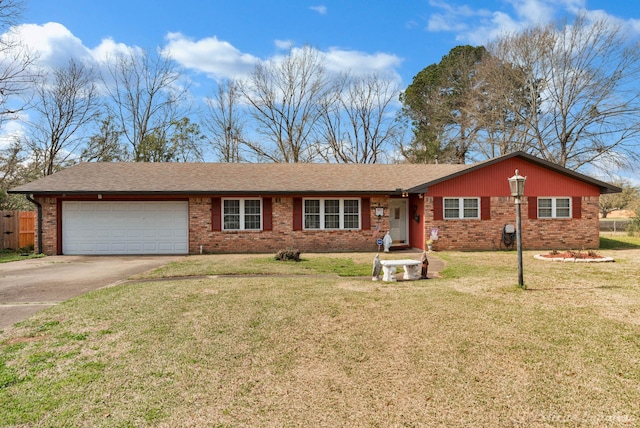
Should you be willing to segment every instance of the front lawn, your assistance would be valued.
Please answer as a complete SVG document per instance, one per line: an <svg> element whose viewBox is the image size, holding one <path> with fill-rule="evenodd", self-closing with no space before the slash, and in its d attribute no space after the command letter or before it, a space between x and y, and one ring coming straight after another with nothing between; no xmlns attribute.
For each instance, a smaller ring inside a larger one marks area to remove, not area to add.
<svg viewBox="0 0 640 428"><path fill-rule="evenodd" d="M600 248L604 250L617 249L640 248L640 236L630 236L625 232L601 232L600 237Z"/></svg>
<svg viewBox="0 0 640 428"><path fill-rule="evenodd" d="M277 261L273 255L238 254L234 255L198 255L170 263L165 266L139 276L136 278L161 278L191 276L234 275L299 275L320 274L346 276L371 276L374 253L345 253L343 254L302 254L301 261ZM384 255L380 258L392 258L395 254Z"/></svg>
<svg viewBox="0 0 640 428"><path fill-rule="evenodd" d="M534 260L532 252L524 252L525 291L518 289L516 252L438 253L447 263L440 279L392 283L372 282L368 277L373 254L302 255L312 263L272 263L264 256L196 256L148 276L180 276L194 272L212 277L137 282L99 290L44 311L0 335L0 421L9 426L332 426L553 427L557 426L606 427L640 426L640 249L602 250L616 263L592 264L557 263ZM335 260L348 260L346 269L366 276L334 276ZM294 276L256 275L266 273L298 273Z"/></svg>

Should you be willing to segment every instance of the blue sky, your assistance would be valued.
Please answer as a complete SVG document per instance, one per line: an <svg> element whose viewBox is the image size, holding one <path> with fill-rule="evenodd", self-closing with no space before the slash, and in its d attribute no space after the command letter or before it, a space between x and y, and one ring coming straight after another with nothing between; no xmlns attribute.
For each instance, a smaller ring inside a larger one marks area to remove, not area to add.
<svg viewBox="0 0 640 428"><path fill-rule="evenodd" d="M118 0L97 1L77 0L24 0L26 8L21 24L17 29L31 49L38 51L42 68L65 66L70 57L99 59L108 54L134 47L169 52L193 81L192 88L197 97L212 96L218 79L240 78L249 74L257 60L267 60L284 52L290 47L309 45L325 54L328 69L356 72L382 72L394 77L402 89L411 83L413 76L428 65L437 62L455 46L464 44L483 45L504 32L516 32L532 25L554 21L580 12L617 19L630 35L640 35L640 1L582 0L262 0ZM20 132L20 124L5 124L4 135Z"/></svg>
<svg viewBox="0 0 640 428"><path fill-rule="evenodd" d="M415 74L428 65L436 62L452 48L460 44L483 45L503 31L516 31L535 23L548 22L578 11L607 14L623 20L629 27L629 31L640 33L640 2L600 0L345 0L212 0L120 0L98 1L74 0L26 0L25 20L24 33L32 43L49 52L45 57L46 61L66 63L66 59L61 57L77 54L84 50L93 51L114 49L120 44L146 49L169 48L179 62L188 69L203 78L202 84L207 85L207 78L226 78L244 74L256 59L266 59L281 52L285 47L308 44L322 51L331 53L336 67L393 72L402 80L402 86L408 85Z"/></svg>

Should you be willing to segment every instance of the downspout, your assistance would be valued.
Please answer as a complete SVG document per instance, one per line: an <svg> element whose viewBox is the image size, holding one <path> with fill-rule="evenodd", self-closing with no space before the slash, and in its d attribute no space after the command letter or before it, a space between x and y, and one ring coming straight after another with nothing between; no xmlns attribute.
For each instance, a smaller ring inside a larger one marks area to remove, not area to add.
<svg viewBox="0 0 640 428"><path fill-rule="evenodd" d="M33 195L26 194L26 199L31 202L37 206L37 219L38 241L38 245L37 254L42 254L42 205L31 196Z"/></svg>

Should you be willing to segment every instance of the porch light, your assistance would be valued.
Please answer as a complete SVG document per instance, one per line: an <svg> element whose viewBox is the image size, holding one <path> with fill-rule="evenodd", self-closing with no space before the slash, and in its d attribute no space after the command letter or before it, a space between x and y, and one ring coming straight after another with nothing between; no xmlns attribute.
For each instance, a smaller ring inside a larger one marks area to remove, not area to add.
<svg viewBox="0 0 640 428"><path fill-rule="evenodd" d="M524 189L526 178L520 175L518 170L516 168L514 177L508 178L511 194L515 198L516 210L516 237L517 245L518 267L518 286L524 289L522 253L522 238L521 209L521 199L524 194Z"/></svg>

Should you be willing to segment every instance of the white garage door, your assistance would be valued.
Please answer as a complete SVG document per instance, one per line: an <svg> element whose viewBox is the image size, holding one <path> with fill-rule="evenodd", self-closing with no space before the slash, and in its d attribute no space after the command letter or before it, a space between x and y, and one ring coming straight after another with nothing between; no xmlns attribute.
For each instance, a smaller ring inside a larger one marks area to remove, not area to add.
<svg viewBox="0 0 640 428"><path fill-rule="evenodd" d="M99 255L122 254L188 254L188 203L184 201L133 201L121 202L101 201L81 202L65 201L62 205L62 244L63 254L72 255L83 255L94 254Z"/></svg>

